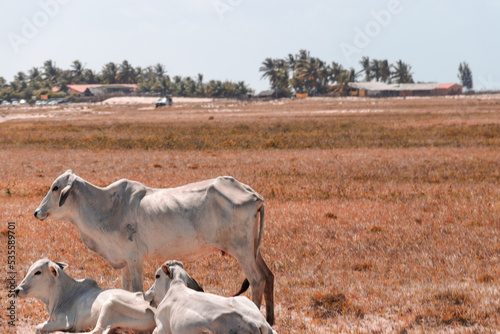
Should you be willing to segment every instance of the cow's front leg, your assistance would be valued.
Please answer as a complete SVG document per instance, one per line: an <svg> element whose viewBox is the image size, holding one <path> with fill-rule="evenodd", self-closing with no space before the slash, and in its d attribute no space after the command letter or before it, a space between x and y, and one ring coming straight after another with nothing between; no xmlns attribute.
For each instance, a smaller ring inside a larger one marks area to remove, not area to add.
<svg viewBox="0 0 500 334"><path fill-rule="evenodd" d="M142 257L137 255L133 257L132 256L130 261L127 261L127 267L129 268L131 280L131 291L142 291L144 290L143 283L143 264Z"/></svg>
<svg viewBox="0 0 500 334"><path fill-rule="evenodd" d="M49 322L47 321L45 322L40 324L36 326L36 333L44 333L58 331L65 331L69 329L69 327L67 323L62 321L53 321Z"/></svg>
<svg viewBox="0 0 500 334"><path fill-rule="evenodd" d="M132 280L131 275L130 268L127 264L126 266L122 268L122 287L124 290L133 291L132 286Z"/></svg>

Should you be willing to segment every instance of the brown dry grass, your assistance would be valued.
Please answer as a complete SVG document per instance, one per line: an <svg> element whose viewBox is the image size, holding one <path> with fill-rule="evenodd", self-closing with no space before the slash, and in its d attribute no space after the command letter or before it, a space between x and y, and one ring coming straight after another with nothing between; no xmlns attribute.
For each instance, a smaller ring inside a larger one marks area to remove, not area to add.
<svg viewBox="0 0 500 334"><path fill-rule="evenodd" d="M454 123L462 135L455 137L470 144L457 148L451 140L441 148L430 140L422 147L381 146L341 149L302 149L279 150L260 149L176 150L150 151L136 149L100 150L53 149L31 145L14 148L3 142L0 187L0 231L5 231L8 221L16 221L18 283L32 262L42 257L69 262L68 273L75 277L93 277L103 287L120 287L120 274L83 245L75 228L66 222L36 221L32 215L54 179L67 168L71 168L82 177L98 185L106 185L120 178L134 179L155 187L169 187L220 175L231 175L250 185L266 198L266 223L262 251L276 278L276 329L281 333L363 333L498 332L500 328L500 153L496 131L490 143L473 134L468 127L484 123L495 130L499 122L497 100L464 100L462 105L455 100L430 100L400 101L383 100L347 101L360 109L384 108L390 111L368 116L372 124L398 118L394 127L416 128L434 126L435 122ZM254 123L253 111L258 114L260 126L272 126L288 107L291 130L304 127L302 113L327 109L331 100L315 102L304 111L305 101L281 105L276 104L221 106L234 111L225 116L216 114L215 119L226 129L242 122ZM234 259L215 253L186 267L207 291L227 295L236 292L243 277ZM18 319L32 326L45 320L47 316L40 303L34 300L17 300ZM195 127L208 115L180 106L171 119L182 119L188 128L190 116ZM112 123L125 123L140 111L124 109L115 116L96 120ZM1 133L33 126L32 120L0 124ZM153 274L159 263L148 261L145 268L146 288L153 282ZM332 114L322 121L341 122L345 115ZM95 122L75 117L71 122L91 126ZM48 126L69 122L67 117L40 125ZM6 246L0 249L2 264L6 263ZM269 111L266 117L261 110L235 111L252 107ZM6 308L7 296L2 291L2 309ZM1 244L6 245L4 233L0 233ZM0 316L3 325L6 319L3 312ZM471 111L457 109L467 107L468 102ZM307 121L319 121L310 116Z"/></svg>

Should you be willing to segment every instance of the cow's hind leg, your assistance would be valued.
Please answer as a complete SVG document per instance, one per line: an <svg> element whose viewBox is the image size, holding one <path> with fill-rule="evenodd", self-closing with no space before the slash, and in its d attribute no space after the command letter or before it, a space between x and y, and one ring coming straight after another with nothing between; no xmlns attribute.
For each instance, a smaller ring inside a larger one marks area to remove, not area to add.
<svg viewBox="0 0 500 334"><path fill-rule="evenodd" d="M264 295L266 306L266 320L271 326L274 325L274 275L269 268L265 262L260 252L257 256L257 262L265 278L265 282Z"/></svg>
<svg viewBox="0 0 500 334"><path fill-rule="evenodd" d="M264 295L265 281L266 278L256 259L253 256L249 257L239 257L233 255L238 261L241 267L243 272L247 278L250 283L251 290L252 300L259 309L261 305L263 296Z"/></svg>
<svg viewBox="0 0 500 334"><path fill-rule="evenodd" d="M96 334L101 333L106 334L112 332L118 328L124 328L142 331L151 331L155 328L154 314L153 310L146 308L142 309L137 306L139 305L128 304L118 300L110 300L102 305L98 320L95 329L91 332Z"/></svg>

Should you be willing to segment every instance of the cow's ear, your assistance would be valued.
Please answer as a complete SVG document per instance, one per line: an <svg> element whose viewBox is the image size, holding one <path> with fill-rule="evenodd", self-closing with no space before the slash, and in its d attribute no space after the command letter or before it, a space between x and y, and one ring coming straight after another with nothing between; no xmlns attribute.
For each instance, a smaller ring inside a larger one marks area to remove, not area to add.
<svg viewBox="0 0 500 334"><path fill-rule="evenodd" d="M64 204L74 187L76 182L75 181L73 178L69 183L61 192L59 202L59 207L60 207Z"/></svg>
<svg viewBox="0 0 500 334"><path fill-rule="evenodd" d="M68 264L63 262L56 262L56 263L63 271L67 266L68 268Z"/></svg>
<svg viewBox="0 0 500 334"><path fill-rule="evenodd" d="M204 292L203 288L198 284L196 280L189 276L188 275L187 286L187 287L192 289L196 291L203 292Z"/></svg>
<svg viewBox="0 0 500 334"><path fill-rule="evenodd" d="M172 272L169 267L168 265L162 265L161 270L162 268L162 271L168 276L166 277L172 278L173 276Z"/></svg>
<svg viewBox="0 0 500 334"><path fill-rule="evenodd" d="M58 271L56 266L52 264L51 263L49 267L50 271L50 272L53 276L58 277L59 275Z"/></svg>

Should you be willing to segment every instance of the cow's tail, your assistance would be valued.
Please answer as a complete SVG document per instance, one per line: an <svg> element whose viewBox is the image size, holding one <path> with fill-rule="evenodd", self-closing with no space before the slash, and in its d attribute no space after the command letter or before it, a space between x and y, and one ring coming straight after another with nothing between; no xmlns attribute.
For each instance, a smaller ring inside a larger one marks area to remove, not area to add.
<svg viewBox="0 0 500 334"><path fill-rule="evenodd" d="M259 249L263 238L264 230L264 205L263 202L258 210L259 213L260 211L260 219L259 234L254 248L255 250L255 258L257 261L257 257L259 253Z"/></svg>
<svg viewBox="0 0 500 334"><path fill-rule="evenodd" d="M264 205L263 202L258 211L260 214L259 221L260 219L259 226L259 234L257 239L256 237L255 243L256 243L254 248L255 250L255 258L257 261L257 257L259 253L259 248L263 238L264 230L264 216L265 214ZM238 296L247 291L250 285L250 284L247 278L245 278L240 289L234 296Z"/></svg>
<svg viewBox="0 0 500 334"><path fill-rule="evenodd" d="M238 296L247 291L250 285L249 282L247 278L245 278L239 291L234 295L232 296L234 297Z"/></svg>

